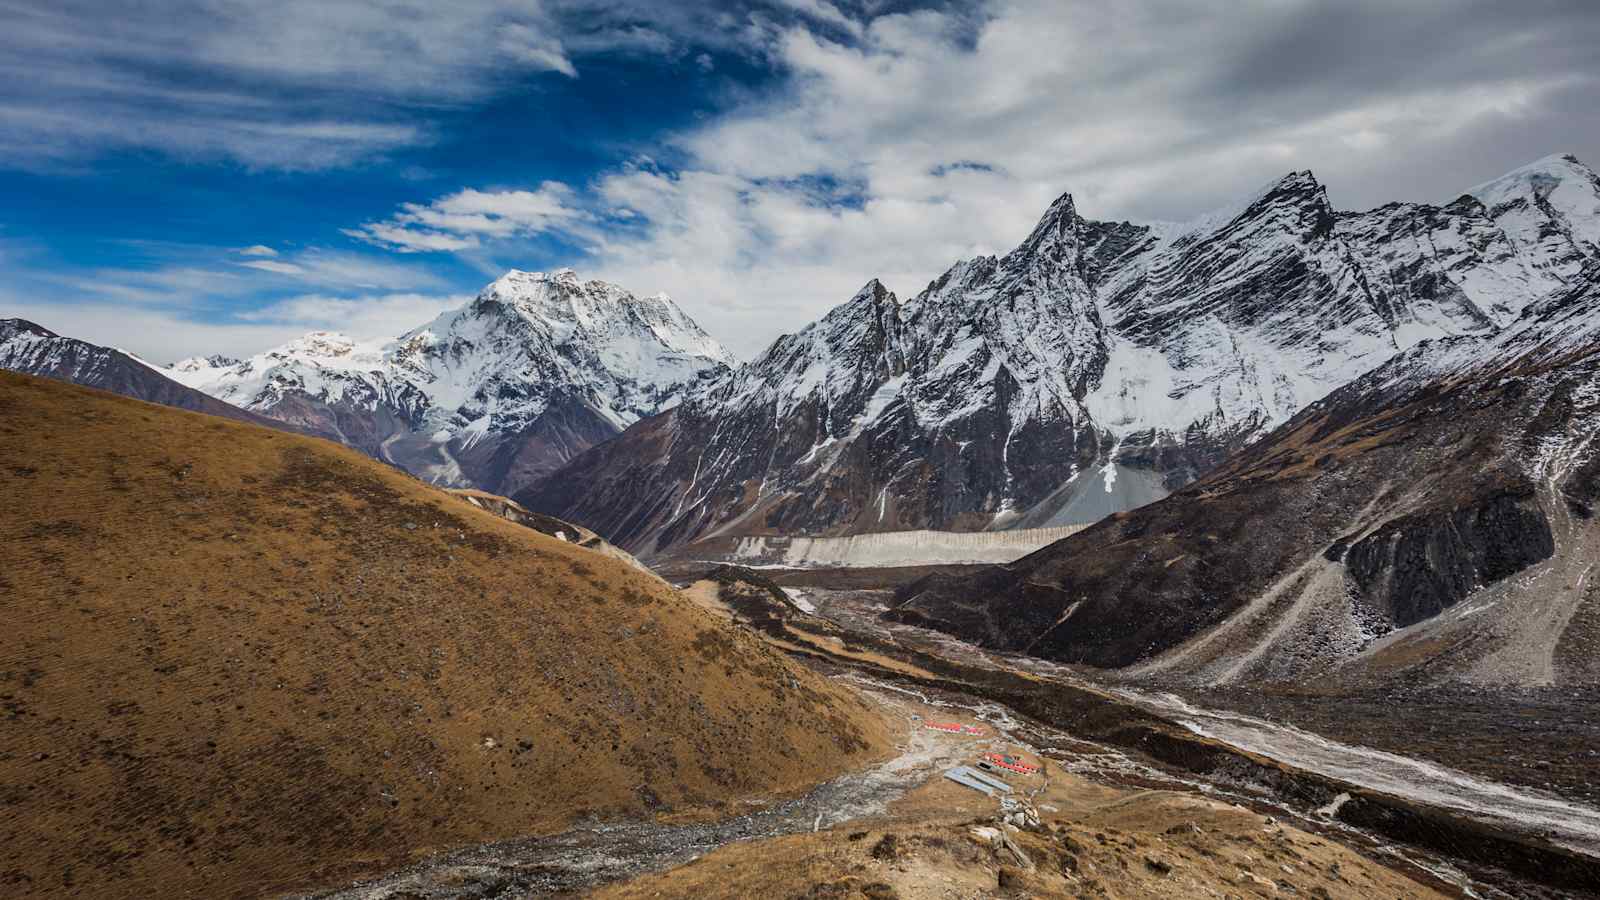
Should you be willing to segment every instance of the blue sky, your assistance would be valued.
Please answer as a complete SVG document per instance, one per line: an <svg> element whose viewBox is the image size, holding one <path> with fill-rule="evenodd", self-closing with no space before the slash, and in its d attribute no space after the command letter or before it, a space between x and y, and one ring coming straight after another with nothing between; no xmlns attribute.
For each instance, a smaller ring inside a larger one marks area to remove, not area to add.
<svg viewBox="0 0 1600 900"><path fill-rule="evenodd" d="M1009 248L1059 192L1072 190L1084 214L1101 218L1184 219L1294 169L1313 169L1339 205L1359 208L1392 199L1443 201L1512 167L1559 150L1600 162L1600 20L1585 3L1418 2L1413 4L1256 0L1211 4L1137 0L1115 5L1029 0L953 3L792 0L679 4L630 0L466 0L450 4L161 0L136 6L95 0L0 3L0 290L0 312L165 361L196 353L248 354L317 327L390 337L465 299L504 269L572 267L643 293L667 292L741 356L808 322L874 276L908 296L959 258Z"/></svg>

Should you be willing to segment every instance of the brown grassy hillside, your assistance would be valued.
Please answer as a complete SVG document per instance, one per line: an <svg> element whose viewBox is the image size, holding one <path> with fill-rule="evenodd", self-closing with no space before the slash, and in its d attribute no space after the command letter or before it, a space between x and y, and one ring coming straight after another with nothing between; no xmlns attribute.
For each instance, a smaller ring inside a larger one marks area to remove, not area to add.
<svg viewBox="0 0 1600 900"><path fill-rule="evenodd" d="M708 615L645 573L480 511L346 449L318 441L10 373L0 373L0 710L0 893L9 896L246 896L325 885L394 865L429 849L554 829L582 814L609 816L709 805L738 795L796 789L874 754L884 741L878 720L856 699Z"/></svg>

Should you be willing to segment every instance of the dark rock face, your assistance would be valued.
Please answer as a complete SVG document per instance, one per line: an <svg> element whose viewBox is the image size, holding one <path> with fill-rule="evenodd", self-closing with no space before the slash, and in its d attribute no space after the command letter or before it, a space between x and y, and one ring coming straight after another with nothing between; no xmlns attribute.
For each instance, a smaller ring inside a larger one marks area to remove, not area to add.
<svg viewBox="0 0 1600 900"><path fill-rule="evenodd" d="M1501 580L1553 555L1555 547L1549 521L1535 499L1531 483L1488 495L1470 506L1405 516L1389 521L1352 545L1343 560L1360 601L1394 627L1404 627L1436 615L1486 584Z"/></svg>
<svg viewBox="0 0 1600 900"><path fill-rule="evenodd" d="M1113 669L1139 665L1141 675L1221 685L1338 672L1340 678L1380 680L1419 666L1442 675L1475 664L1481 679L1560 677L1522 674L1574 626L1597 540L1590 514L1600 460L1600 274L1589 270L1572 288L1528 309L1514 326L1493 337L1444 341L1417 348L1318 402L1208 475L1159 502L1118 515L1016 562L959 577L933 576L902 588L889 619L944 630L981 645ZM1436 623L1453 606L1492 590L1496 599L1438 632L1400 640L1400 630ZM1522 575L1555 566L1537 579Z"/></svg>
<svg viewBox="0 0 1600 900"><path fill-rule="evenodd" d="M307 396L294 395L285 397L258 416L278 422L305 433L339 442L372 456L394 464L395 460L385 453L384 442L392 436L409 428L410 424L403 413L387 407L370 408L355 402L324 403Z"/></svg>
<svg viewBox="0 0 1600 900"><path fill-rule="evenodd" d="M900 300L875 281L804 331L784 337L731 378L690 394L670 421L625 433L610 447L579 455L553 478L607 485L619 463L631 474L629 489L576 496L561 485L532 484L519 498L552 514L592 524L626 519L630 530L610 537L646 555L705 536L737 534L838 534L920 528L969 530L1085 522L1182 488L1317 399L1423 338L1493 333L1516 319L1530 302L1568 281L1597 250L1600 233L1548 247L1539 236L1548 225L1581 236L1600 227L1576 209L1527 202L1496 211L1471 195L1444 206L1393 204L1360 214L1336 211L1311 173L1297 171L1275 182L1245 204L1184 226L1155 227L1085 220L1069 195L1057 200L1016 250L957 263L914 298ZM1591 172L1570 160L1547 160L1487 187L1486 197L1531 198L1544 178L1600 194ZM676 454L659 465L635 465L648 446Z"/></svg>
<svg viewBox="0 0 1600 900"><path fill-rule="evenodd" d="M26 373L97 388L140 400L277 428L286 428L285 424L239 408L177 383L120 351L61 336L29 321L13 318L0 320L0 367ZM299 430L290 425L287 430Z"/></svg>
<svg viewBox="0 0 1600 900"><path fill-rule="evenodd" d="M540 414L526 427L519 431L469 445L459 439L451 442L451 449L467 480L474 484L495 485L499 490L512 493L554 471L580 453L619 434L620 428L580 399L561 394L551 399Z"/></svg>
<svg viewBox="0 0 1600 900"><path fill-rule="evenodd" d="M1600 454L1596 454L1576 470L1563 489L1563 493L1573 512L1584 519L1594 518L1596 502L1600 500Z"/></svg>

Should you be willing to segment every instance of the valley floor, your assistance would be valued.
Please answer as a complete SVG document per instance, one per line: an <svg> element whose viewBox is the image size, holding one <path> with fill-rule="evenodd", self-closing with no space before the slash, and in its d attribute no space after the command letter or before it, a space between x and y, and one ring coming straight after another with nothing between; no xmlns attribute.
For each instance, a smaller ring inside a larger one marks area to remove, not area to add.
<svg viewBox="0 0 1600 900"><path fill-rule="evenodd" d="M1110 784L1046 760L1040 775L1010 777L1040 819L1012 829L998 821L999 802L942 778L936 770L951 761L969 761L982 747L1018 748L1007 736L990 740L941 735L938 765L918 772L924 779L881 812L822 830L729 844L685 865L602 888L592 895L601 898L694 897L906 898L1268 896L1434 898L1453 894L1447 885L1427 884L1379 864L1328 837L1306 832L1248 808L1193 792ZM949 719L951 710L913 702L902 708ZM1021 855L993 844L993 833L1004 828Z"/></svg>
<svg viewBox="0 0 1600 900"><path fill-rule="evenodd" d="M1034 747L1005 708L953 694L907 690L857 673L834 673L862 690L898 729L899 750L891 760L825 783L802 797L779 801L750 800L751 811L712 821L684 821L668 815L651 822L593 823L553 837L503 842L445 854L384 878L323 896L327 900L439 900L443 898L572 895L603 897L849 897L884 898L1277 896L1429 898L1460 895L1453 885L1418 867L1379 863L1326 834L1313 833L1221 796L1208 796L1107 748L1078 745L1068 756ZM992 845L989 836L1002 827L1000 801L943 779L942 772L988 751L1020 753L1043 764L1039 775L1007 777L1040 821L1007 831L1022 857ZM985 730L982 736L957 735L926 727L929 721L961 723Z"/></svg>
<svg viewBox="0 0 1600 900"><path fill-rule="evenodd" d="M814 572L803 589L738 582L699 580L684 592L707 609L760 632L771 642L873 701L897 736L898 752L887 761L830 781L799 797L727 806L716 821L663 814L651 822L589 822L561 835L466 848L327 896L344 900L571 895L610 897L1192 897L1540 897L1599 896L1595 859L1462 813L1349 786L1358 796L1340 792L1342 781L1203 738L1133 702L1033 671L1026 660L1000 660L932 633L885 626L875 617L876 591L818 589ZM1015 753L1042 764L1037 776L1008 776L1039 820L1007 832L1022 858L991 840L1007 814L997 801L941 777L953 765L973 763L983 751ZM982 737L952 735L925 727L942 719L980 726ZM771 609L750 605L762 589L779 598Z"/></svg>

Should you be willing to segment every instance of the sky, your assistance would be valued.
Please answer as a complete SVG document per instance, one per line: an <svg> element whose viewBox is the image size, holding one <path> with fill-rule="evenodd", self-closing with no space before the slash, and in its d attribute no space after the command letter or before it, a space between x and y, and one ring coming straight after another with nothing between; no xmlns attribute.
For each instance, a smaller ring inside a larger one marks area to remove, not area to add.
<svg viewBox="0 0 1600 900"><path fill-rule="evenodd" d="M1046 0L764 0L674 3L669 0L370 0L147 0L0 0L0 313L165 363L195 354L249 355L318 328L374 339L396 336L467 300L505 270L570 268L644 294L667 293L736 354L749 359L780 334L799 329L876 277L902 296L913 295L959 259L1005 251L1022 239L1055 196L1071 191L1082 214L1095 219L1183 220L1238 199L1291 170L1313 170L1338 208L1360 209L1395 200L1444 202L1508 170L1559 151L1600 166L1600 13L1589 0L1558 2Z"/></svg>

